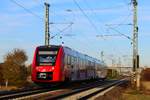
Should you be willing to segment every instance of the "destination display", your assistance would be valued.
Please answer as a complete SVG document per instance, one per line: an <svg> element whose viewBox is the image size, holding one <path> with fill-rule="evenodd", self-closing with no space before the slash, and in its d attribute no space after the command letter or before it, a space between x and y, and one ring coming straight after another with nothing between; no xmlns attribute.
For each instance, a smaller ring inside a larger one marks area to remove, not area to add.
<svg viewBox="0 0 150 100"><path fill-rule="evenodd" d="M45 66L49 65L54 66L56 61L56 58L58 51L39 51L38 54L38 59L39 65L44 65Z"/></svg>
<svg viewBox="0 0 150 100"><path fill-rule="evenodd" d="M39 53L37 54L42 55L56 55L57 53L57 51L39 51Z"/></svg>

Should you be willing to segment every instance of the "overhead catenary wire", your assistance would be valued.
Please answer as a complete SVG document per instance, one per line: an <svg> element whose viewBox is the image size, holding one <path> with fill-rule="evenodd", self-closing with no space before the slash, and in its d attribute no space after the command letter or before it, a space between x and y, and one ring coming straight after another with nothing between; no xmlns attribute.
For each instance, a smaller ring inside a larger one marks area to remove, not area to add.
<svg viewBox="0 0 150 100"><path fill-rule="evenodd" d="M14 3L22 8L29 13L38 18L42 20L44 19L42 18L41 17L30 10L18 3L14 0L9 0L13 2L14 2ZM82 9L84 11L80 11L84 14L84 16L87 16L87 18L92 26L95 30L96 32L97 30L99 34L99 32L97 26L96 26L94 22L93 24L93 22L82 8L80 6L79 4L79 6L81 9L80 10ZM60 33L64 32L65 29L62 29L60 32L62 32ZM67 27L66 29L68 29ZM76 0L74 0L74 1L75 1ZM69 25L68 24L68 26L69 26ZM90 46L91 48L91 45Z"/></svg>
<svg viewBox="0 0 150 100"><path fill-rule="evenodd" d="M85 40L86 44L86 46L90 44L89 43L90 39L86 37L82 38ZM68 9L65 11L72 13L74 17L76 16L76 13L75 15L74 10ZM93 46L95 49L96 47L94 42L93 45L87 46L89 47L87 48L93 48L90 46ZM74 20L78 20L79 19L74 18ZM79 40L81 44L83 41L81 41ZM72 27L71 26L71 28L72 28ZM71 38L72 38L72 37L71 36ZM78 40L77 39L77 41L78 41Z"/></svg>
<svg viewBox="0 0 150 100"><path fill-rule="evenodd" d="M10 0L11 2L22 8L27 12L40 19L43 20L43 18L42 18L38 15L34 13L30 10L26 8L22 5L16 1L14 0Z"/></svg>
<svg viewBox="0 0 150 100"><path fill-rule="evenodd" d="M74 3L79 9L82 13L87 19L91 25L95 30L96 32L100 33L97 27L89 17L80 6L76 0L73 0Z"/></svg>
<svg viewBox="0 0 150 100"><path fill-rule="evenodd" d="M124 34L112 27L108 25L106 25L106 26L110 27L108 28L112 30L125 37L133 42L133 39L130 37Z"/></svg>
<svg viewBox="0 0 150 100"><path fill-rule="evenodd" d="M69 36L70 38L67 39L69 39L72 38L71 40L75 40L78 41L78 42L89 49L89 48L93 48L91 46L94 46L95 49L95 46L93 42L93 45L91 45L89 44L89 41L87 41L88 38L85 37L85 38L82 38L83 39L86 40L83 42L83 41L81 41L80 39L74 38L73 37ZM58 32L61 33L62 30L59 29L59 28L56 27L57 30ZM58 36L58 35L63 35L63 34L55 34L54 37L51 38L54 38L55 36ZM85 38L87 38L85 39ZM88 43L87 42L88 42Z"/></svg>
<svg viewBox="0 0 150 100"><path fill-rule="evenodd" d="M42 6L43 8L44 6L44 5L40 3L39 4L39 0L33 0L34 2ZM48 2L47 1L47 3L48 3Z"/></svg>
<svg viewBox="0 0 150 100"><path fill-rule="evenodd" d="M107 27L108 25L111 26L116 26L113 28L116 28L123 25L132 25L132 23L126 23L126 22L132 14L130 13L126 16L125 17L120 23L116 24L106 24Z"/></svg>
<svg viewBox="0 0 150 100"><path fill-rule="evenodd" d="M22 5L16 1L14 0L9 0L18 6L22 8L27 12L31 14L39 19L43 20L43 18L42 18L38 15L33 12ZM61 33L55 34L55 35L50 38L52 38L59 34L60 34L70 27L71 27L73 23L70 23L68 26L61 30L58 31ZM56 28L57 30L59 29L57 28ZM51 23L50 22L50 24L51 24ZM54 23L53 22L53 24L54 24ZM65 24L66 24L66 23L65 22Z"/></svg>
<svg viewBox="0 0 150 100"><path fill-rule="evenodd" d="M123 34L115 29L111 29L118 33L120 34L115 34L115 36L123 36L129 39L130 39L130 37L124 34ZM90 18L86 15L85 10L83 12L83 10L80 6L76 4L81 12L83 13L85 17ZM92 12L96 12L92 9L91 10ZM131 15L127 16L128 17L124 19L126 20L129 16ZM123 23L121 22L119 25L121 25ZM114 7L117 8L122 6L117 6L119 7ZM73 0L74 2L76 1L74 0ZM111 7L110 9L112 9ZM111 36L110 34L109 36ZM88 11L89 11L89 10L88 9ZM95 26L95 25L94 24L94 26Z"/></svg>
<svg viewBox="0 0 150 100"><path fill-rule="evenodd" d="M123 23L127 23L126 22L132 14L133 13L129 13L119 24L106 24L104 25L108 27L108 29L110 29L118 33L118 35L111 35L114 36L123 36L130 40L131 40L131 45L133 41L133 39L125 34L122 33L116 29L118 27L122 25L132 25L132 23L125 24ZM114 25L115 25L115 27L110 27ZM107 36L106 34L105 36ZM100 35L99 37L101 37Z"/></svg>
<svg viewBox="0 0 150 100"><path fill-rule="evenodd" d="M41 17L30 10L25 7L21 4L19 3L15 0L10 0L10 1L23 9L28 13L29 13L35 17L43 21L44 21L44 18ZM52 22L49 24L70 24L63 29L59 31L61 32L61 33L65 31L67 28L68 30L68 26L69 27L74 23L52 23Z"/></svg>
<svg viewBox="0 0 150 100"><path fill-rule="evenodd" d="M93 9L84 9L84 12L93 11L94 12L98 11L107 10L118 9L126 6L118 5L118 6L110 7L99 8ZM88 3L88 5L89 5L89 4ZM76 9L76 11L77 11L77 10Z"/></svg>
<svg viewBox="0 0 150 100"><path fill-rule="evenodd" d="M74 24L72 23L70 24L61 30L56 27L56 29L60 32L56 34L51 37L52 40L55 36L62 34L61 33L63 32L69 28Z"/></svg>
<svg viewBox="0 0 150 100"><path fill-rule="evenodd" d="M97 14L94 10L89 4L87 1L88 0L83 0L86 5L95 16L96 18ZM97 17L99 21L98 21L100 24L100 20L99 17ZM101 23L102 23L102 22L101 21ZM102 28L102 27L101 26L101 28ZM101 29L101 31L102 31L102 30Z"/></svg>
<svg viewBox="0 0 150 100"><path fill-rule="evenodd" d="M86 41L86 46L88 46L88 48L93 48L91 46L94 46L95 49L95 45L94 44L89 46L89 43L91 43L91 42L89 42L89 38L87 42L87 39L83 38ZM73 13L73 10L69 9L66 10L67 12L71 12L73 14L73 16L75 16L75 14ZM79 42L82 43L82 41ZM80 9L79 10L81 11ZM77 5L76 5L77 6ZM82 9L82 8L81 9ZM97 30L96 30L97 31ZM72 38L72 37L71 37ZM78 41L78 40L77 41ZM88 43L87 43L88 42ZM85 46L85 45L84 46Z"/></svg>
<svg viewBox="0 0 150 100"><path fill-rule="evenodd" d="M123 34L115 29L113 29L116 28L122 25L132 25L132 23L124 24L128 18L133 14L129 13L120 23L116 24L111 24L111 25L115 25L115 27L113 28L111 26L111 30L113 30L118 33L120 34L118 34L104 35L99 35L100 36L98 37L112 36L124 36L129 39L129 37L127 35ZM95 14L96 17L97 13L95 13L94 9L91 8L87 1L88 0L83 0L87 6L89 9L90 7L90 11ZM126 3L128 2L124 0L125 4L126 5L130 5L130 3ZM98 36L98 35L96 36L97 38ZM120 7L122 6L117 6ZM117 8L116 6L115 8ZM110 24L108 25L110 26ZM109 26L108 28L110 28ZM106 24L106 26L107 26L107 25Z"/></svg>

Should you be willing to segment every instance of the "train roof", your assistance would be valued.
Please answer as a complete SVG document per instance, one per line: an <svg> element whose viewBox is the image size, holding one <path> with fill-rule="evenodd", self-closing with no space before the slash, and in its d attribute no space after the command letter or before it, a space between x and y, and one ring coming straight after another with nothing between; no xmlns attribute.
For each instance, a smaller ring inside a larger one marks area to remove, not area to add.
<svg viewBox="0 0 150 100"><path fill-rule="evenodd" d="M73 52L71 54L75 56L77 55L81 58L85 58L89 60L89 61L98 62L96 63L101 63L102 65L102 62L96 58L94 58L90 56L86 55L88 54L81 53L75 50L65 46L63 46L67 51L67 49Z"/></svg>
<svg viewBox="0 0 150 100"><path fill-rule="evenodd" d="M80 58L85 58L89 60L90 61L101 63L103 63L104 65L104 63L96 58L94 58L90 56L86 55L88 54L81 53L69 47L61 45L51 45L49 46L39 46L36 48L40 49L53 48L58 48L58 49L62 47L64 48L64 51L71 55L76 56L78 55Z"/></svg>
<svg viewBox="0 0 150 100"><path fill-rule="evenodd" d="M44 46L39 46L36 48L40 48L45 49L43 48L47 49L45 48L52 48L50 47L56 48L60 48L62 46L60 45L51 45L47 46L43 45Z"/></svg>

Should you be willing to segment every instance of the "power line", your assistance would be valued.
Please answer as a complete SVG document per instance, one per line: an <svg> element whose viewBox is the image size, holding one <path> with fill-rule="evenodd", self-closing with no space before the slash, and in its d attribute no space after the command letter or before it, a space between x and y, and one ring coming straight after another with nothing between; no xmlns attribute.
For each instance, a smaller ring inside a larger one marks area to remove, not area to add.
<svg viewBox="0 0 150 100"><path fill-rule="evenodd" d="M10 0L11 2L22 8L27 12L38 18L43 20L43 18L42 18L38 15L34 13L28 9L21 5L21 4L14 0Z"/></svg>
<svg viewBox="0 0 150 100"><path fill-rule="evenodd" d="M128 18L133 14L129 13L127 16L127 18L126 16L124 20L123 18L123 21L118 24L115 24L116 25L115 29L116 28L122 25L133 25L131 23L127 24L124 24ZM97 13L95 13L94 8L93 10L87 2L87 0L83 0L87 6L89 9L90 7L90 11L95 14L96 17L97 15ZM115 6L117 7L112 7L106 9L118 8L123 6ZM124 1L126 5L130 5L130 3L128 3L128 2L124 0ZM114 24L113 24L113 25L114 25Z"/></svg>
<svg viewBox="0 0 150 100"><path fill-rule="evenodd" d="M110 7L106 7L102 8L91 9L91 8L87 2L87 0L83 0L84 2L90 9L84 9L84 12L86 12L90 10L94 12L96 11L105 10L120 9L119 8L125 7L125 5L118 5ZM130 4L129 2L126 6L130 5Z"/></svg>
<svg viewBox="0 0 150 100"><path fill-rule="evenodd" d="M24 10L32 15L37 18L44 21L45 20L38 15L33 12L22 5L16 1L14 0L10 0L11 2L24 9ZM60 29L60 33L59 34L63 32L70 27L73 23L55 23L52 22L48 24L70 24L68 26L61 30ZM58 30L57 27L56 29Z"/></svg>
<svg viewBox="0 0 150 100"><path fill-rule="evenodd" d="M97 14L98 13L95 13L94 9L88 4L87 0L83 0L86 5L95 16L96 18ZM99 19L99 23L100 21L99 17L97 17L97 18ZM102 22L101 21L101 23L102 23ZM102 27L101 26L101 28L102 28Z"/></svg>
<svg viewBox="0 0 150 100"><path fill-rule="evenodd" d="M125 23L127 19L128 21L129 17L133 14L129 13L130 14L126 17L125 18L122 22L119 23L117 27ZM128 23L127 25L129 25ZM130 22L130 24L131 24L131 23Z"/></svg>
<svg viewBox="0 0 150 100"><path fill-rule="evenodd" d="M82 13L87 19L91 25L95 30L96 31L99 33L99 31L97 27L96 26L88 16L80 6L77 2L78 1L74 0L73 1L75 4L79 9Z"/></svg>
<svg viewBox="0 0 150 100"><path fill-rule="evenodd" d="M108 25L105 25L109 27L109 29L113 30L114 31L123 36L130 40L131 40L132 43L133 41L133 39L130 39L132 38L122 33L114 28L113 28Z"/></svg>
<svg viewBox="0 0 150 100"><path fill-rule="evenodd" d="M66 11L72 13L74 17L76 16L75 13L73 12L73 10L70 9L67 9ZM89 45L89 41L91 40L85 37L84 39L85 39L85 41L88 41L88 43L86 43L86 45ZM92 46L94 46L95 49L94 43ZM89 48L92 48L90 47L91 45L89 46ZM80 42L82 42L81 40ZM76 18L74 19L75 20ZM72 38L72 37L71 37ZM86 38L86 39L85 38ZM78 40L77 40L78 41Z"/></svg>
<svg viewBox="0 0 150 100"><path fill-rule="evenodd" d="M43 8L44 6L44 5L38 2L40 1L38 0L33 0L34 2L41 5Z"/></svg>
<svg viewBox="0 0 150 100"><path fill-rule="evenodd" d="M65 31L73 25L73 23L70 24L63 29L61 30L56 27L55 28L60 32L56 34L51 37L51 39Z"/></svg>
<svg viewBox="0 0 150 100"><path fill-rule="evenodd" d="M93 45L89 45L91 44L87 43L88 42L85 38L82 38L86 41L84 42L78 39L71 37L68 39L73 38L70 40L72 40L76 39L77 41L85 46L86 45L87 48L93 48L90 46L94 46L95 49L95 46L93 42ZM56 27L56 28L59 33L58 33L52 36L51 38L53 38L57 36L57 35L61 35L60 32L61 33L66 30L60 30L60 29ZM69 26L68 24L68 28L66 27L67 30L69 27L71 27L71 25ZM65 28L64 27L64 29L65 29ZM87 39L88 39L88 38L87 37ZM85 42L86 42L86 43L85 43Z"/></svg>
<svg viewBox="0 0 150 100"><path fill-rule="evenodd" d="M117 34L103 35L98 35L95 37L103 37L101 38L106 37L119 36L123 36L131 40L131 38L130 37L126 35L111 27L112 28L108 27L112 30L113 30L119 34ZM124 18L123 21L118 24L116 24L116 27L114 28L116 28L122 25L126 25L123 23L125 23L127 19L131 16L131 13L128 14L130 15L126 15L128 16ZM87 0L83 0L87 6L89 9L90 7L91 13L92 11L95 15L96 17L97 13L95 13L95 12L90 6L87 2ZM130 4L126 2L125 4L129 5ZM132 25L130 24L125 24L128 25ZM119 5L118 8L120 7ZM117 8L116 6L115 8Z"/></svg>

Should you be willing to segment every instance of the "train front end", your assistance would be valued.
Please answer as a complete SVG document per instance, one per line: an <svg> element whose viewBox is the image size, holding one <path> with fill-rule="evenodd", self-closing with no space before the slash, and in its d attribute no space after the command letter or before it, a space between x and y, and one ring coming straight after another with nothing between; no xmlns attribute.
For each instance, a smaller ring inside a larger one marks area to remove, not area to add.
<svg viewBox="0 0 150 100"><path fill-rule="evenodd" d="M49 83L62 82L63 80L62 70L61 72L62 68L61 67L63 63L62 60L63 54L63 50L61 46L41 46L36 48L32 64L32 80L33 82L38 84L39 83Z"/></svg>

